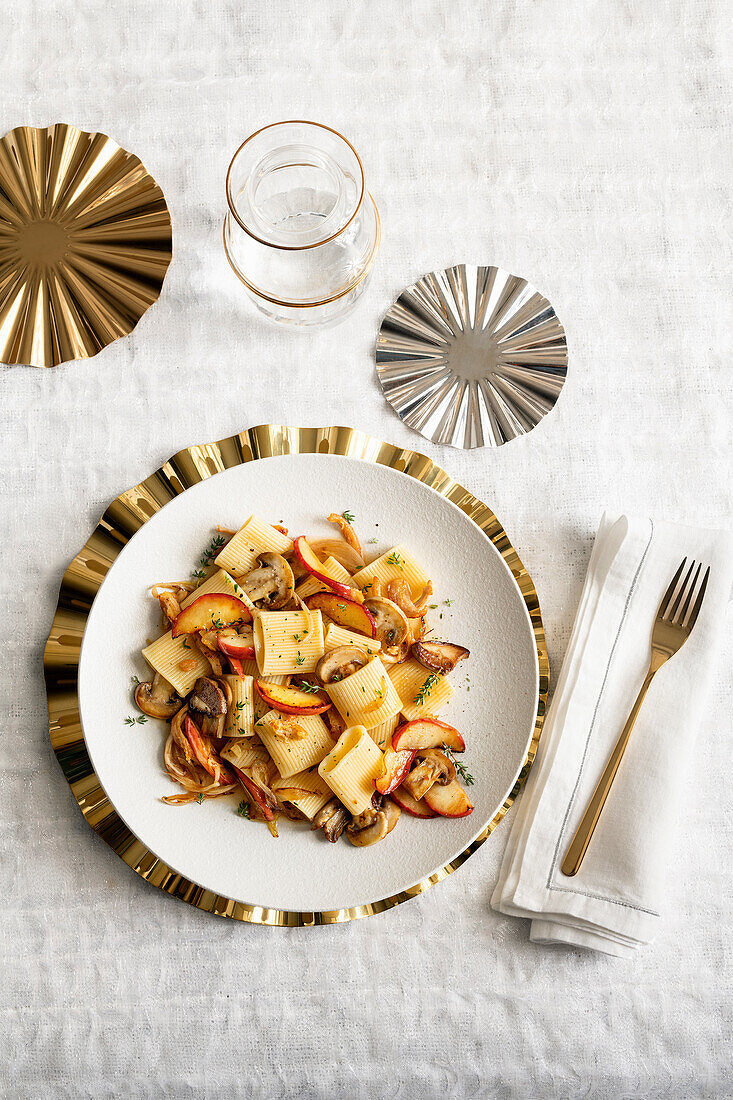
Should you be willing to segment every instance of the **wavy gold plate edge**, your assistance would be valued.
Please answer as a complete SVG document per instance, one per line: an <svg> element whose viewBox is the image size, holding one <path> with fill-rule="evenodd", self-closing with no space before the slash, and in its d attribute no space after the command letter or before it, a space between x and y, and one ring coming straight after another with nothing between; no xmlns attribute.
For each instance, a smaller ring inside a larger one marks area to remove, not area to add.
<svg viewBox="0 0 733 1100"><path fill-rule="evenodd" d="M66 570L60 588L57 607L43 657L49 715L49 738L63 773L82 812L91 827L138 875L167 893L202 910L249 923L284 927L338 924L383 912L424 892L460 867L487 839L511 807L535 758L545 716L549 682L549 660L538 597L532 580L494 513L426 456L379 441L365 433L346 427L298 428L279 425L260 425L218 441L182 449L143 482L121 494L108 506L94 532ZM384 465L421 481L451 501L480 527L505 560L524 599L532 625L538 657L539 681L535 723L531 744L516 783L501 808L477 838L457 857L406 891L353 908L319 912L284 911L246 904L208 891L173 871L131 833L107 798L93 770L85 745L79 714L77 679L82 636L93 600L111 564L132 536L164 505L191 486L233 466L264 458L296 453L329 453Z"/></svg>

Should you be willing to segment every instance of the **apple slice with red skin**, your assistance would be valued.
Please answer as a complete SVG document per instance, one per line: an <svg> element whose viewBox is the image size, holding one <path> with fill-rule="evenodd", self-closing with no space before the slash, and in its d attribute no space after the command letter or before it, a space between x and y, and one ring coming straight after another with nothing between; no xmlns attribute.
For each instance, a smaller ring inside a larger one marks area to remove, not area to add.
<svg viewBox="0 0 733 1100"><path fill-rule="evenodd" d="M209 593L198 598L179 613L172 625L172 636L177 637L183 634L190 634L200 631L207 631L220 626L228 626L236 622L250 622L251 613L244 603L235 597L225 593Z"/></svg>
<svg viewBox="0 0 733 1100"><path fill-rule="evenodd" d="M384 774L375 780L375 789L383 795L389 795L400 785L407 775L413 762L415 752L411 750L395 751L387 747L384 754Z"/></svg>
<svg viewBox="0 0 733 1100"><path fill-rule="evenodd" d="M320 592L307 597L305 601L307 608L314 610L320 610L340 626L373 638L376 636L376 624L374 618L364 605L352 598L324 592ZM353 589L347 590L353 594Z"/></svg>
<svg viewBox="0 0 733 1100"><path fill-rule="evenodd" d="M267 821L274 821L275 817L273 810L267 797L264 790L253 780L248 777L245 773L235 766L231 765L236 777L256 803L258 807Z"/></svg>
<svg viewBox="0 0 733 1100"><path fill-rule="evenodd" d="M413 816L424 819L434 818L438 816L437 813L428 806L424 798L418 801L403 787L398 787L391 792L390 796L404 811Z"/></svg>
<svg viewBox="0 0 733 1100"><path fill-rule="evenodd" d="M465 742L459 731L450 725L435 718L420 718L405 723L398 728L393 735L391 748L395 751L411 749L416 750L438 748L445 744L453 751L461 752L465 750Z"/></svg>
<svg viewBox="0 0 733 1100"><path fill-rule="evenodd" d="M255 659L255 649L252 634L246 636L219 636L217 640L219 649L229 658L235 659L239 661Z"/></svg>
<svg viewBox="0 0 733 1100"><path fill-rule="evenodd" d="M454 818L467 816L472 813L474 807L465 790L458 781L455 779L446 785L433 784L423 797L428 806L436 813L441 816Z"/></svg>
<svg viewBox="0 0 733 1100"><path fill-rule="evenodd" d="M332 705L331 699L324 701L298 689L257 679L255 685L257 692L262 699L274 709L287 714L307 716L325 713Z"/></svg>
<svg viewBox="0 0 733 1100"><path fill-rule="evenodd" d="M305 536L298 536L293 543L293 551L300 564L313 576L322 583L326 585L335 593L342 597L354 598L355 590L348 585L330 578L323 570L323 564L309 545Z"/></svg>

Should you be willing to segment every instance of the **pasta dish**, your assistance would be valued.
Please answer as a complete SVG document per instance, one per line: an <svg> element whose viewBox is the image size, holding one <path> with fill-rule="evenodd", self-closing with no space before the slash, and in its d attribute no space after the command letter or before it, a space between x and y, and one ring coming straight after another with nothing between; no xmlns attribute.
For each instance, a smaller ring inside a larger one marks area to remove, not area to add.
<svg viewBox="0 0 733 1100"><path fill-rule="evenodd" d="M345 834L354 846L367 846L386 837L403 812L422 819L464 817L474 810L466 789L474 780L456 757L466 749L461 733L438 716L456 691L448 676L470 653L464 646L436 639L427 619L442 605L428 602L434 593L430 577L405 545L397 545L367 562L349 513L327 517L340 528L337 538L290 537L287 529L251 516L237 532L219 528L192 581L157 583L150 592L161 606L165 633L142 649L153 678L136 684L135 703L143 714L169 723L163 754L165 769L181 790L162 799L176 806L234 795L240 816L265 823L276 837L280 817L309 823L333 843Z"/></svg>

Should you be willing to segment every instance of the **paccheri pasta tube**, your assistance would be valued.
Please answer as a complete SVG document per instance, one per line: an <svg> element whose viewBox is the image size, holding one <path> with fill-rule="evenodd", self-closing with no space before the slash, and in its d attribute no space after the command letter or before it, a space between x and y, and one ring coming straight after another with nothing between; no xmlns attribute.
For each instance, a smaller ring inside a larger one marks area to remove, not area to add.
<svg viewBox="0 0 733 1100"><path fill-rule="evenodd" d="M254 642L258 667L262 675L308 673L313 671L324 652L323 625L321 612L317 610L308 612L296 611L259 612L254 622Z"/></svg>
<svg viewBox="0 0 733 1100"><path fill-rule="evenodd" d="M333 792L352 814L362 814L371 804L375 790L374 781L383 773L383 754L361 724L346 729L330 752L321 762L318 769L321 776Z"/></svg>
<svg viewBox="0 0 733 1100"><path fill-rule="evenodd" d="M390 746L392 736L399 723L399 714L395 714L393 717L375 727L370 728L368 732L379 748L383 751Z"/></svg>
<svg viewBox="0 0 733 1100"><path fill-rule="evenodd" d="M298 716L286 715L271 709L267 714L256 723L255 729L276 765L280 775L284 778L288 778L319 763L333 745L333 740L323 720L317 715Z"/></svg>
<svg viewBox="0 0 733 1100"><path fill-rule="evenodd" d="M295 788L309 792L305 795L283 799L290 803L311 820L315 815L332 797L332 791L321 777L317 770L313 768L286 778L279 778L272 784L272 790L277 791L282 789Z"/></svg>
<svg viewBox="0 0 733 1100"><path fill-rule="evenodd" d="M236 577L240 577L249 572L254 568L260 553L271 551L285 555L292 551L292 540L258 517L252 515L231 539L215 559L215 564L227 570Z"/></svg>
<svg viewBox="0 0 733 1100"><path fill-rule="evenodd" d="M229 738L248 738L253 736L255 715L254 708L254 680L252 676L227 675L225 678L232 690L232 703L228 708L225 735Z"/></svg>
<svg viewBox="0 0 733 1100"><path fill-rule="evenodd" d="M184 697L192 690L197 678L209 674L210 668L209 661L195 648L190 643L185 635L174 638L169 632L142 650L142 655L152 668L171 684L179 695Z"/></svg>
<svg viewBox="0 0 733 1100"><path fill-rule="evenodd" d="M454 689L446 677L430 671L413 658L390 668L389 675L401 700L401 713L410 721L425 715L438 713L454 695Z"/></svg>
<svg viewBox="0 0 733 1100"><path fill-rule="evenodd" d="M329 622L326 628L324 636L324 643L325 653L343 646L355 645L362 649L367 655L372 656L378 654L381 649L381 641L347 629L333 622Z"/></svg>
<svg viewBox="0 0 733 1100"><path fill-rule="evenodd" d="M353 575L352 579L365 593L367 597L374 581L378 580L384 584L392 580L403 580L407 582L413 599L419 598L429 580L428 575L420 564L403 545L397 545L387 552Z"/></svg>
<svg viewBox="0 0 733 1100"><path fill-rule="evenodd" d="M401 700L378 656L373 658L363 667L341 681L329 683L325 688L346 725L362 725L369 729L379 725L400 712Z"/></svg>

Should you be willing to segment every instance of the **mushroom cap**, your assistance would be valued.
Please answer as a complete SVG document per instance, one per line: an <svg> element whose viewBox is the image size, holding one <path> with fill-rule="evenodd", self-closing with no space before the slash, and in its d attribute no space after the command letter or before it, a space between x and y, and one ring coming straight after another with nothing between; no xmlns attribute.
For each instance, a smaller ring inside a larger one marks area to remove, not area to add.
<svg viewBox="0 0 733 1100"><path fill-rule="evenodd" d="M359 646L353 645L339 647L324 655L320 660L316 668L316 674L324 684L332 683L335 679L342 680L367 664L369 657Z"/></svg>
<svg viewBox="0 0 733 1100"><path fill-rule="evenodd" d="M401 812L399 807L389 799L385 799L380 809L374 811L374 817L367 813L353 819L351 824L347 829L347 835L351 843L355 846L368 846L377 842L385 837L393 829L396 824ZM360 827L359 820L371 820L368 825Z"/></svg>
<svg viewBox="0 0 733 1100"><path fill-rule="evenodd" d="M322 827L329 842L334 843L340 838L348 822L349 816L343 805L334 797L321 808L315 816L311 826L312 831Z"/></svg>
<svg viewBox="0 0 733 1100"><path fill-rule="evenodd" d="M200 713L207 717L218 717L227 714L227 704L226 697L219 684L214 680L208 677L201 677L196 681L189 703L190 709Z"/></svg>
<svg viewBox="0 0 733 1100"><path fill-rule="evenodd" d="M295 580L291 566L281 554L274 552L263 552L258 556L259 566L238 582L240 586L252 602L269 610L278 610L291 600L295 587Z"/></svg>
<svg viewBox="0 0 733 1100"><path fill-rule="evenodd" d="M399 646L408 636L410 629L410 624L405 614L393 601L381 596L374 596L364 601L364 605L375 620L376 638L388 647Z"/></svg>
<svg viewBox="0 0 733 1100"><path fill-rule="evenodd" d="M181 709L183 702L178 696L170 684L157 674L156 674L152 682L142 682L137 686L134 697L136 705L143 713L151 717L162 719L170 719Z"/></svg>
<svg viewBox="0 0 733 1100"><path fill-rule="evenodd" d="M413 656L426 667L437 672L447 673L453 670L459 661L466 658L470 655L470 651L466 648L457 644L439 641L417 641L412 648Z"/></svg>
<svg viewBox="0 0 733 1100"><path fill-rule="evenodd" d="M418 762L404 781L404 785L410 794L419 802L434 784L444 786L453 781L456 776L455 765L445 753L438 749L422 749L415 752Z"/></svg>

